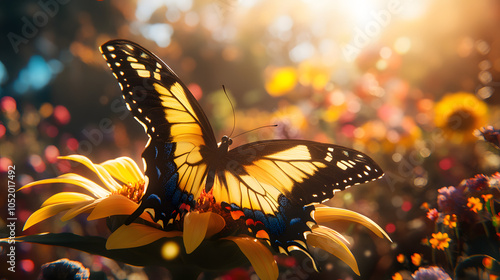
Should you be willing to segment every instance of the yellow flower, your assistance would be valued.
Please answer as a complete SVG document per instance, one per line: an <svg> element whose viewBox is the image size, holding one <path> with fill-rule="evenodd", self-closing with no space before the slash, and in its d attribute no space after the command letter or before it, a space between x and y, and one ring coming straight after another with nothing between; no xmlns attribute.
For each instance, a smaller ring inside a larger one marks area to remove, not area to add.
<svg viewBox="0 0 500 280"><path fill-rule="evenodd" d="M443 220L443 224L448 226L450 228L455 228L457 225L457 216L454 214L450 215L446 215Z"/></svg>
<svg viewBox="0 0 500 280"><path fill-rule="evenodd" d="M420 266L422 258L422 255L417 253L414 253L411 257L411 258L413 265L418 266Z"/></svg>
<svg viewBox="0 0 500 280"><path fill-rule="evenodd" d="M278 68L269 68L265 70L265 81L266 79L265 85L266 91L272 96L280 96L284 95L288 93L295 88L298 81L298 75L296 70L292 67L282 67Z"/></svg>
<svg viewBox="0 0 500 280"><path fill-rule="evenodd" d="M322 90L326 86L330 79L330 69L324 65L320 62L309 61L305 61L300 63L298 77L299 75L299 81L302 85L307 86L312 86L316 90Z"/></svg>
<svg viewBox="0 0 500 280"><path fill-rule="evenodd" d="M43 203L41 208L33 213L26 222L24 230L35 224L61 212L68 211L61 219L68 220L83 212L90 212L89 220L109 217L116 215L130 215L137 209L138 203L146 191L147 185L144 181L144 177L134 161L125 157L107 161L101 164L93 164L88 158L77 155L72 155L60 158L76 161L83 164L95 173L103 184L102 186L80 175L71 173L62 175L56 178L43 180L27 184L23 189L37 185L57 183L65 183L75 185L83 188L90 192L92 196L86 194L74 192L63 192L53 195ZM181 219L182 229L167 231L155 226L153 221L148 214L144 213L139 217L151 223L132 223L128 225L123 225L113 231L107 239L106 250L124 249L144 246L163 238L168 240L162 244L161 251L162 257L166 260L172 260L182 256L190 256L208 239L213 242L213 237L226 228L226 221L223 217L224 213L217 213L221 208L213 207L210 211L202 212L195 210L186 213ZM350 266L354 272L360 275L356 260L347 246L348 242L345 237L336 231L320 224L336 220L352 222L362 224L381 238L385 237L390 240L386 232L374 222L361 214L345 209L329 207L317 207L312 214L317 224L310 224L310 232L305 233L307 245L320 248L336 256ZM278 267L273 255L266 245L264 240L244 235L232 236L219 236L215 242L233 241L250 262L258 276L262 279L274 280L278 278L279 272ZM183 248L176 240L181 236ZM304 252L310 257L309 252Z"/></svg>
<svg viewBox="0 0 500 280"><path fill-rule="evenodd" d="M475 137L473 133L475 130L487 124L488 118L488 108L485 102L477 98L474 94L462 92L445 95L435 106L434 111L434 121L436 126L443 129L443 136L456 143L469 142L475 141Z"/></svg>
<svg viewBox="0 0 500 280"><path fill-rule="evenodd" d="M434 233L433 232L432 237L429 241L432 246L432 248L436 248L439 250L444 250L444 249L449 247L449 243L451 240L451 238L449 238L447 233L437 232L439 233Z"/></svg>
<svg viewBox="0 0 500 280"><path fill-rule="evenodd" d="M78 155L62 156L58 159L65 159L77 162L83 164L97 175L103 185L102 186L80 175L72 173L64 174L55 178L36 181L28 184L21 188L20 190L43 184L64 183L74 185L83 188L92 194L90 195L78 192L63 192L53 195L44 202L39 210L35 211L28 219L25 224L23 230L59 213L67 211L61 218L62 222L73 218L79 214L87 212L93 212L88 216L88 220L98 219L114 215L130 215L137 209L138 203L145 191L145 185L144 176L134 161L127 157L122 157L99 164L92 163L88 158ZM140 217L147 220L152 221L148 214L144 214Z"/></svg>
<svg viewBox="0 0 500 280"><path fill-rule="evenodd" d="M212 212L199 213L194 211L185 215L183 232L166 232L160 229L140 224L133 223L127 226L123 225L109 236L106 246L107 250L129 248L147 245L163 237L183 236L184 245L188 254L193 253L204 240L211 237L222 230L225 226L224 219L219 215ZM339 258L351 267L356 274L360 275L356 260L347 246L348 242L341 234L334 230L318 224L338 220L358 223L363 225L372 231L381 238L385 237L390 240L386 232L370 219L358 213L345 209L329 207L317 207L313 214L318 225L311 226L311 232L306 235L307 245L320 248ZM276 279L278 275L278 269L271 252L260 240L247 236L241 235L220 238L224 240L230 240L235 242L248 259L261 279Z"/></svg>
<svg viewBox="0 0 500 280"><path fill-rule="evenodd" d="M481 203L479 198L473 197L469 197L468 200L467 207L469 207L472 212L473 210L476 214L479 210L480 212L483 208L483 204Z"/></svg>

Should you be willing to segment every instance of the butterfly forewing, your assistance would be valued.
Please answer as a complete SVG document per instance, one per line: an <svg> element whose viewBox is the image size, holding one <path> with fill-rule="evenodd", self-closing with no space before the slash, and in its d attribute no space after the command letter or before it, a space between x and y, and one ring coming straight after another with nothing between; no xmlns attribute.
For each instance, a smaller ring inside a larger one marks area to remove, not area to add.
<svg viewBox="0 0 500 280"><path fill-rule="evenodd" d="M226 162L218 173L219 178L214 185L214 195L221 201L234 203L240 207L261 210L267 214L273 214L278 208L278 197L283 194L294 203L304 206L313 203L319 203L325 200L332 198L337 191L341 191L351 186L369 182L379 178L383 175L381 168L368 156L358 151L335 145L301 140L269 140L246 144L229 151L226 158L221 160Z"/></svg>
<svg viewBox="0 0 500 280"><path fill-rule="evenodd" d="M216 143L212 129L198 102L176 75L164 62L155 55L142 47L132 42L124 40L115 40L102 45L100 49L114 75L118 81L128 108L144 127L149 136L168 142L178 142L187 141L197 145L205 145L215 147Z"/></svg>

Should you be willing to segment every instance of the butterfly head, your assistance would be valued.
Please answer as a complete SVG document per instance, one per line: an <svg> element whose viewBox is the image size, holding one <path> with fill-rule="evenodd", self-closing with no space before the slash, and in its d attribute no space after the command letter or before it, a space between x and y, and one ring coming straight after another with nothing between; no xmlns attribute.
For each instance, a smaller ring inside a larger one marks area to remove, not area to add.
<svg viewBox="0 0 500 280"><path fill-rule="evenodd" d="M232 139L229 137L225 135L222 138L220 143L219 144L219 149L221 149L225 151L227 151L229 146L233 143Z"/></svg>

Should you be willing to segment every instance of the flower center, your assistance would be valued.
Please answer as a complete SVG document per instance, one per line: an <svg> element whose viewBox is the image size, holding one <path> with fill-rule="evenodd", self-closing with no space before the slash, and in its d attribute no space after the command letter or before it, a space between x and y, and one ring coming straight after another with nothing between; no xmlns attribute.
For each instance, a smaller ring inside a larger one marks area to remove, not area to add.
<svg viewBox="0 0 500 280"><path fill-rule="evenodd" d="M145 183L144 180L141 180L137 182L129 182L123 185L122 185L121 189L117 191L117 193L128 198L133 201L137 203L138 203L142 196L144 191L144 187Z"/></svg>
<svg viewBox="0 0 500 280"><path fill-rule="evenodd" d="M465 109L458 109L449 116L447 120L446 126L451 129L453 130L462 131L468 131L474 128L475 118L474 114L469 110Z"/></svg>

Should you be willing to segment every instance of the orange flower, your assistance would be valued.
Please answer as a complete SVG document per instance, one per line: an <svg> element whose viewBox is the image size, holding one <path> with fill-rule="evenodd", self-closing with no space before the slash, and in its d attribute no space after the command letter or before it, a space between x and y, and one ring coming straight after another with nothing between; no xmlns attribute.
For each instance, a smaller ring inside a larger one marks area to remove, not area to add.
<svg viewBox="0 0 500 280"><path fill-rule="evenodd" d="M403 279L402 275L398 272L396 273L392 276L392 280L403 280Z"/></svg>
<svg viewBox="0 0 500 280"><path fill-rule="evenodd" d="M429 204L427 202L423 202L425 203L422 203L421 208L426 210L430 210Z"/></svg>
<svg viewBox="0 0 500 280"><path fill-rule="evenodd" d="M416 266L420 266L422 258L422 255L417 253L414 253L411 257L412 263Z"/></svg>
<svg viewBox="0 0 500 280"><path fill-rule="evenodd" d="M493 265L493 261L491 257L485 257L484 259L483 257L482 264L483 264L485 268L490 269L491 269Z"/></svg>
<svg viewBox="0 0 500 280"><path fill-rule="evenodd" d="M467 205L470 209L476 213L477 213L479 209L480 212L483 208L483 204L481 203L479 198L474 197L470 197L469 199L468 197L468 201Z"/></svg>
<svg viewBox="0 0 500 280"><path fill-rule="evenodd" d="M492 216L492 221L494 226L497 227L500 225L500 212L498 213L497 214ZM500 235L499 236L500 238Z"/></svg>
<svg viewBox="0 0 500 280"><path fill-rule="evenodd" d="M403 263L405 260L405 256L403 254L399 254L397 257L397 261L400 263Z"/></svg>
<svg viewBox="0 0 500 280"><path fill-rule="evenodd" d="M450 228L456 228L457 224L457 216L454 214L450 215L446 215L443 220L443 224L448 226Z"/></svg>
<svg viewBox="0 0 500 280"><path fill-rule="evenodd" d="M449 243L451 240L451 238L449 238L447 233L437 232L439 233L433 233L432 235L432 239L429 241L432 246L432 248L436 248L439 250L444 250L444 249L449 247Z"/></svg>
<svg viewBox="0 0 500 280"><path fill-rule="evenodd" d="M492 194L485 194L487 195L482 195L483 200L484 198L485 203L489 201L493 196Z"/></svg>

